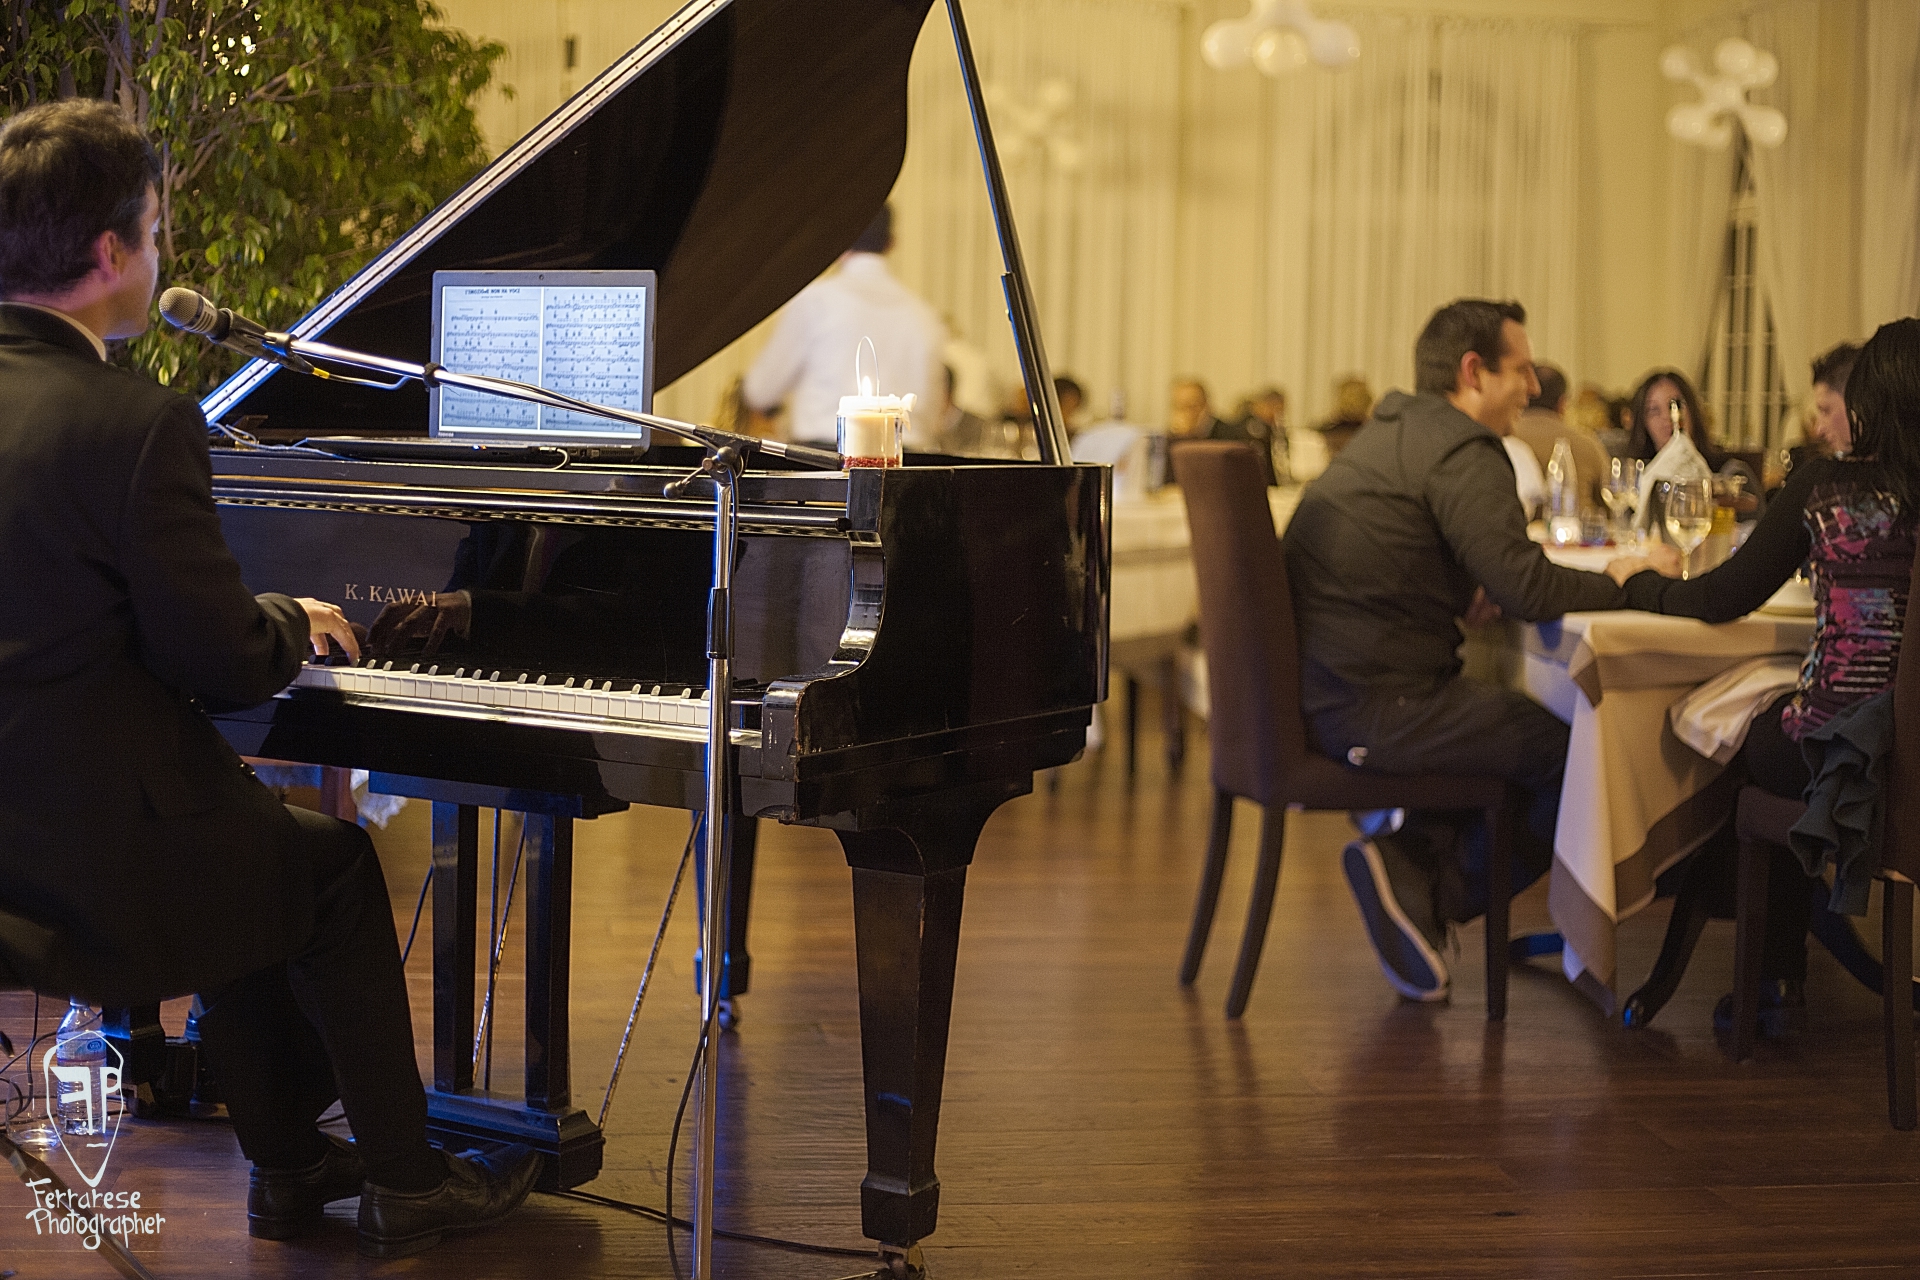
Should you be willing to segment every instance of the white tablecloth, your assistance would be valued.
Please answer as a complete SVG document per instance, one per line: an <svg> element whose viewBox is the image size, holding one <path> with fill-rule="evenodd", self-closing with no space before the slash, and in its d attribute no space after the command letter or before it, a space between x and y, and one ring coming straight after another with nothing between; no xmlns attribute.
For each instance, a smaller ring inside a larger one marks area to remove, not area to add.
<svg viewBox="0 0 1920 1280"><path fill-rule="evenodd" d="M1568 944L1562 960L1568 977L1610 1011L1616 1003L1616 924L1653 900L1654 878L1698 845L1726 815L1732 799L1722 768L1677 740L1667 722L1667 708L1692 688L1741 661L1764 654L1804 654L1812 635L1812 619L1758 614L1722 626L1632 611L1570 614L1558 622L1524 627L1522 679L1528 692L1571 725L1570 745L1557 828L1549 902L1554 921Z"/></svg>

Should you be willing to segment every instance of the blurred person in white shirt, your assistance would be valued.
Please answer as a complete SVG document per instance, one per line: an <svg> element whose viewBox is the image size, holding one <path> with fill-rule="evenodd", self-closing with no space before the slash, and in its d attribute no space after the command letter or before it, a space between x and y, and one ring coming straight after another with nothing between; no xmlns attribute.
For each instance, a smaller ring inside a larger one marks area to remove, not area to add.
<svg viewBox="0 0 1920 1280"><path fill-rule="evenodd" d="M915 397L908 447L930 448L937 433L942 405L944 327L933 310L892 276L883 257L893 246L891 207L884 207L832 271L802 289L783 309L768 343L747 373L742 388L747 408L767 414L787 403L790 440L829 445L835 444L840 397L857 393L855 353L863 339L871 339L877 361L876 393Z"/></svg>

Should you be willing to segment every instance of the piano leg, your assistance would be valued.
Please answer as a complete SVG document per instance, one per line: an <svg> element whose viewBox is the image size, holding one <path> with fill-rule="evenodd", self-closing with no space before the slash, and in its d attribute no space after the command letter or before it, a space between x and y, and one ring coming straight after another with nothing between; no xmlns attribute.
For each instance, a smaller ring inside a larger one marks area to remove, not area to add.
<svg viewBox="0 0 1920 1280"><path fill-rule="evenodd" d="M460 1093L471 1089L474 1081L472 1048L475 1035L476 912L477 908L478 808L474 805L437 802L433 803L433 911L432 918L434 1041L434 1090L445 1093Z"/></svg>
<svg viewBox="0 0 1920 1280"><path fill-rule="evenodd" d="M936 1229L939 1191L934 1161L966 871L980 830L1002 796L956 809L949 806L911 816L895 814L895 825L875 830L837 832L852 868L869 1167L862 1185L863 1234L897 1250L907 1250Z"/></svg>
<svg viewBox="0 0 1920 1280"><path fill-rule="evenodd" d="M727 833L730 863L728 886L727 947L722 963L718 1017L723 1031L737 1027L741 1014L736 1000L749 989L751 960L746 947L759 824L756 818L736 815L729 819ZM704 904L704 847L697 845L695 855L700 891L699 900ZM699 967L705 960L697 955L695 969L697 988Z"/></svg>
<svg viewBox="0 0 1920 1280"><path fill-rule="evenodd" d="M720 995L717 1014L722 1030L733 1030L741 1018L735 999L748 991L751 961L746 948L753 874L757 845L758 819L735 815L728 817L725 835L729 850L727 949L722 959ZM694 845L695 894L700 910L700 931L704 938L707 867L704 839ZM693 972L695 990L700 992L705 958L703 950L696 945Z"/></svg>
<svg viewBox="0 0 1920 1280"><path fill-rule="evenodd" d="M558 1191L592 1180L600 1171L605 1138L590 1118L571 1104L569 1023L571 886L574 804L555 796L548 813L526 812L525 950L526 954L526 1031L524 1103L474 1093L475 984L481 958L475 947L478 817L474 804L434 801L434 1087L428 1097L431 1131L456 1151L467 1142L523 1142L539 1150L547 1157L538 1187ZM522 804L536 797L525 792L513 794Z"/></svg>
<svg viewBox="0 0 1920 1280"><path fill-rule="evenodd" d="M570 1107L570 1028L569 1021L571 888L573 825L570 819L528 813L525 818L528 853L526 967L526 1008L525 1089L527 1105L534 1110L565 1111Z"/></svg>

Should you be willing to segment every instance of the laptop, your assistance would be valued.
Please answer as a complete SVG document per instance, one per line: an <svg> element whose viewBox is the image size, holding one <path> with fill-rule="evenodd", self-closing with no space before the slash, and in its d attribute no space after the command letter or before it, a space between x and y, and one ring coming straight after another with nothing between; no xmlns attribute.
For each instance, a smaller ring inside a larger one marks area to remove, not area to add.
<svg viewBox="0 0 1920 1280"><path fill-rule="evenodd" d="M593 403L636 412L651 412L657 284L655 272L637 270L557 271L438 271L433 276L431 361L451 371L512 379ZM652 442L647 427L626 422L444 385L429 390L429 431L426 440L328 438L311 442L328 452L353 458L514 465L558 465L566 461L637 462Z"/></svg>
<svg viewBox="0 0 1920 1280"><path fill-rule="evenodd" d="M652 271L446 271L434 273L431 359L452 372L490 375L533 384L566 395L634 412L651 412L656 278ZM527 403L457 388L437 387L430 392L430 438L477 442L648 444L646 428L565 409Z"/></svg>

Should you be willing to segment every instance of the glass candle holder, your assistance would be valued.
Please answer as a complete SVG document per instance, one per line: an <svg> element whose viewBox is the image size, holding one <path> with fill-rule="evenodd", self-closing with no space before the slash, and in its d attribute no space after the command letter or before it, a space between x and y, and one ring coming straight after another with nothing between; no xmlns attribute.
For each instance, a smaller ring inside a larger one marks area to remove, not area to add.
<svg viewBox="0 0 1920 1280"><path fill-rule="evenodd" d="M909 422L910 401L897 396L862 395L841 397L837 422L838 451L846 467L894 467L903 464L902 441Z"/></svg>

